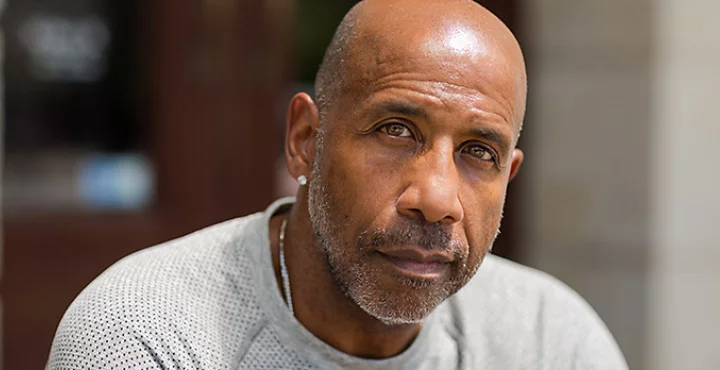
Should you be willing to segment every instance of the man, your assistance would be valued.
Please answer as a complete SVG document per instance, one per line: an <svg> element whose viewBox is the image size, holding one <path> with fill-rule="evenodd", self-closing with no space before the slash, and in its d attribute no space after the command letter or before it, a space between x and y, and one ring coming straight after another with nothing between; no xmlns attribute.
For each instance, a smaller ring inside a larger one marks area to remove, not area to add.
<svg viewBox="0 0 720 370"><path fill-rule="evenodd" d="M510 31L485 9L470 0L366 0L352 9L340 25L316 78L317 102L306 94L297 94L289 104L285 150L289 171L301 183L296 199L281 199L262 213L231 221L129 256L106 271L76 299L60 323L47 368L249 369L626 369L626 364L611 335L590 307L569 289L549 276L487 254L498 232L507 185L517 172L524 154L515 148L524 114L526 79L522 53Z"/></svg>

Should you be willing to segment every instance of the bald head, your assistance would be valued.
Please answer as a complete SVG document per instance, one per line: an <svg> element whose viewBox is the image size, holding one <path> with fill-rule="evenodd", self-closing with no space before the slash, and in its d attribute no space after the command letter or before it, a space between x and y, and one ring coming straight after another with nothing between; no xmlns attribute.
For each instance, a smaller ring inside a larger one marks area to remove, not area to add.
<svg viewBox="0 0 720 370"><path fill-rule="evenodd" d="M368 315L387 327L413 330L438 305L465 285L474 275L495 239L500 223L508 182L514 177L523 160L523 152L515 147L524 109L525 75L522 54L512 34L497 18L470 0L366 0L356 5L343 20L329 48L316 80L316 103L305 93L295 94L288 107L286 157L292 176L307 176L308 182L298 192L297 215L309 215L312 236L323 255L324 269L315 269L335 283L337 291ZM422 272L393 261L397 251L410 251L397 257L400 261L438 252L453 254L443 256L442 272Z"/></svg>
<svg viewBox="0 0 720 370"><path fill-rule="evenodd" d="M326 53L316 78L316 94L321 120L325 122L329 112L338 105L341 97L353 97L369 83L376 83L380 77L396 73L413 73L424 68L442 72L446 82L465 86L471 80L482 88L484 93L495 94L508 104L507 109L519 134L525 110L526 86L526 77L523 57L517 42L508 28L494 15L472 0L366 0L357 4L344 18L337 30Z"/></svg>

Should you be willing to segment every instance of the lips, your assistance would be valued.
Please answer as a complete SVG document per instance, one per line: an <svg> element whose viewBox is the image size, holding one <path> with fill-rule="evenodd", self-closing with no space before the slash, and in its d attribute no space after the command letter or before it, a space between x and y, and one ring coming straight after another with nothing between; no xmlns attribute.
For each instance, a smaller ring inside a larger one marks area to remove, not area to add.
<svg viewBox="0 0 720 370"><path fill-rule="evenodd" d="M402 273L411 277L426 279L434 279L440 277L444 271L448 268L449 263L453 260L451 256L438 252L415 249L396 249L398 250L379 251L380 255Z"/></svg>

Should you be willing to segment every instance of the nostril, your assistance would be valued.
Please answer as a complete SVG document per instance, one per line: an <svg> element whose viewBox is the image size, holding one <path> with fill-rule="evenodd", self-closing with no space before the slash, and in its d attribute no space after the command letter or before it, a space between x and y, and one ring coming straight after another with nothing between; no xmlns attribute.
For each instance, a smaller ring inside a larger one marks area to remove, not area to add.
<svg viewBox="0 0 720 370"><path fill-rule="evenodd" d="M414 219L424 220L424 213L418 208L399 208L398 211L400 213L407 217Z"/></svg>

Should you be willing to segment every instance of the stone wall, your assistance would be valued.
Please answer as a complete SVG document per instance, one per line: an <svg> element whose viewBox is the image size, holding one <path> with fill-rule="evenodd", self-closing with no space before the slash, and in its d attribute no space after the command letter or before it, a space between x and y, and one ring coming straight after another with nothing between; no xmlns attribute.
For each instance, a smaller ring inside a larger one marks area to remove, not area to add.
<svg viewBox="0 0 720 370"><path fill-rule="evenodd" d="M689 370L720 369L720 342L716 338L720 328L720 245L720 154L714 143L720 136L720 2L712 0L585 0L526 0L523 7L530 77L530 94L526 140L521 142L527 153L524 180L527 201L524 242L527 263L552 273L579 291L599 312L617 339L632 369Z"/></svg>
<svg viewBox="0 0 720 370"><path fill-rule="evenodd" d="M720 368L720 234L720 151L716 148L720 134L720 2L712 0L658 0L656 12L652 94L653 102L652 224L651 233L652 248L648 332L647 369L669 370L674 369L703 370Z"/></svg>
<svg viewBox="0 0 720 370"><path fill-rule="evenodd" d="M597 310L617 339L632 369L642 369L644 364L645 324L649 251L650 199L648 192L650 184L650 111L651 17L649 0L528 0L523 3L530 77L526 141L520 141L527 154L523 177L528 204L524 222L527 228L523 250L527 253L525 262L555 275L581 293Z"/></svg>

